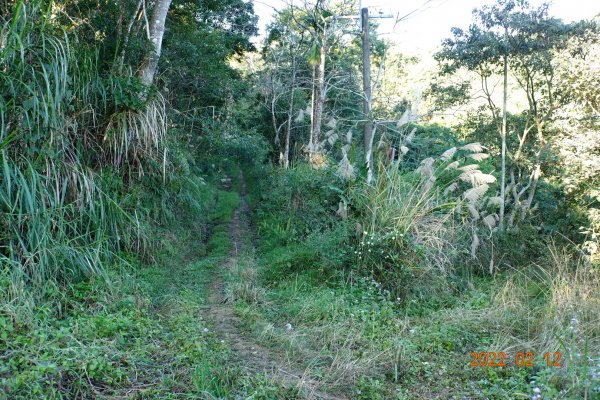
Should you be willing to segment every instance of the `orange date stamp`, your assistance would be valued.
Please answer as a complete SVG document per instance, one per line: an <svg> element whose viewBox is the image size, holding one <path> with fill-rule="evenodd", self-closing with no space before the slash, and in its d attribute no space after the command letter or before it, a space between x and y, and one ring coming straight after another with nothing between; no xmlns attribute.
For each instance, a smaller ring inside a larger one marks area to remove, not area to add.
<svg viewBox="0 0 600 400"><path fill-rule="evenodd" d="M530 351L519 351L513 357L504 352L488 352L484 351L478 352L473 351L469 354L471 358L470 367L505 367L509 366L526 367L533 367L540 364L551 367L561 367L561 353L557 351L553 353L547 352L540 357L536 358L536 355Z"/></svg>

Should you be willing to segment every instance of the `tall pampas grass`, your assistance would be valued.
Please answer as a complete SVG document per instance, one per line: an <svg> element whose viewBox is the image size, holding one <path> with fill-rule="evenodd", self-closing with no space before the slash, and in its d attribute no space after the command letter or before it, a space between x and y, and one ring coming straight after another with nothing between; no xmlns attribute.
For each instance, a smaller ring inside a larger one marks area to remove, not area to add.
<svg viewBox="0 0 600 400"><path fill-rule="evenodd" d="M41 173L28 163L23 167L9 159L4 152L0 156L2 167L2 180L0 184L0 208L7 211L3 214L1 222L4 228L0 258L1 262L11 266L10 271L11 282L9 292L10 301L19 301L28 297L33 293L23 293L24 288L35 288L34 295L41 295L48 284L70 281L74 279L96 275L106 278L104 264L115 258L115 252L133 245L136 240L140 240L141 230L136 220L122 209L115 200L103 192L94 180L93 174L76 165L51 165L45 173Z"/></svg>
<svg viewBox="0 0 600 400"><path fill-rule="evenodd" d="M3 304L33 304L53 288L74 281L95 276L107 279L106 268L115 260L120 250L140 250L145 242L142 226L136 214L126 212L116 197L105 192L96 171L107 165L103 156L109 152L117 164L125 162L126 154L138 159L149 154L157 155L164 139L166 126L164 101L159 98L138 114L126 113L109 116L116 99L111 98L99 71L97 50L77 45L69 34L55 24L46 2L18 0L13 13L0 26L0 91L4 94L0 98L0 277ZM102 129L107 125L112 136L102 141Z"/></svg>
<svg viewBox="0 0 600 400"><path fill-rule="evenodd" d="M433 269L447 274L452 263L449 254L454 242L452 237L454 233L449 224L452 218L457 202L448 202L438 187L436 174L443 169L443 164L436 166L436 159L428 158L423 161L413 174L400 171L396 163L389 166L380 165L378 179L375 185L361 187L354 195L358 208L367 210L362 226L367 235L385 236L384 232L394 232L388 235L399 249L404 245L406 238L411 237L414 242L427 249L424 256L427 261L420 264L411 264L416 268Z"/></svg>

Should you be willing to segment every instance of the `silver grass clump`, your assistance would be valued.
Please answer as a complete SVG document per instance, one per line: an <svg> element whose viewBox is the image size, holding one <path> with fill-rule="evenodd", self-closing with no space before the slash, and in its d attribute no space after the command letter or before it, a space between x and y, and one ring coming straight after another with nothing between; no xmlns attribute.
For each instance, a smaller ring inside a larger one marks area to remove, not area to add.
<svg viewBox="0 0 600 400"><path fill-rule="evenodd" d="M422 165L416 169L416 172L420 173L422 177L429 177L433 175L433 168L429 165Z"/></svg>
<svg viewBox="0 0 600 400"><path fill-rule="evenodd" d="M474 231L471 246L471 256L472 258L476 258L477 250L479 246L480 242L477 234Z"/></svg>
<svg viewBox="0 0 600 400"><path fill-rule="evenodd" d="M327 139L328 142L330 146L333 146L337 140L338 139L338 135L336 134L331 134Z"/></svg>
<svg viewBox="0 0 600 400"><path fill-rule="evenodd" d="M407 109L402 115L401 117L396 124L397 128L400 128L410 122L410 111Z"/></svg>
<svg viewBox="0 0 600 400"><path fill-rule="evenodd" d="M496 177L490 174L487 174L479 172L480 173L474 174L471 178L471 182L473 186L480 186L484 184L488 184L493 183L496 181Z"/></svg>
<svg viewBox="0 0 600 400"><path fill-rule="evenodd" d="M446 197L449 194L454 192L458 187L459 186L457 182L453 182L447 187L446 188L443 193Z"/></svg>
<svg viewBox="0 0 600 400"><path fill-rule="evenodd" d="M429 178L423 187L423 191L426 192L431 191L429 190L433 189L436 179L436 177L432 175L430 175Z"/></svg>
<svg viewBox="0 0 600 400"><path fill-rule="evenodd" d="M482 198L489 188L488 184L483 184L483 185L476 187L475 187L464 192L463 197L466 200L472 203L476 203Z"/></svg>
<svg viewBox="0 0 600 400"><path fill-rule="evenodd" d="M409 134L404 138L404 144L407 145L411 143L415 136L417 129L415 128L413 128Z"/></svg>
<svg viewBox="0 0 600 400"><path fill-rule="evenodd" d="M491 156L487 153L475 153L468 156L469 157L476 161L482 161L490 157Z"/></svg>
<svg viewBox="0 0 600 400"><path fill-rule="evenodd" d="M431 167L433 165L435 161L432 157L429 157L421 161L421 166L427 166Z"/></svg>
<svg viewBox="0 0 600 400"><path fill-rule="evenodd" d="M343 178L344 179L349 180L351 181L355 179L355 173L354 168L347 158L347 156L346 152L343 152L343 156L342 159L339 164L337 171L337 175Z"/></svg>
<svg viewBox="0 0 600 400"><path fill-rule="evenodd" d="M479 165L477 164L471 164L458 168L458 169L462 171L471 171L475 170L479 168Z"/></svg>
<svg viewBox="0 0 600 400"><path fill-rule="evenodd" d="M381 136L378 142L377 147L378 150L384 150L386 147L386 138L385 131Z"/></svg>
<svg viewBox="0 0 600 400"><path fill-rule="evenodd" d="M491 230L490 231L494 228L496 224L499 219L498 215L494 214L489 214L491 215L488 215L482 220L483 224L489 228Z"/></svg>
<svg viewBox="0 0 600 400"><path fill-rule="evenodd" d="M431 177L433 174L433 165L435 160L430 157L423 160L420 165L420 166L414 171L421 174L421 176L427 177Z"/></svg>
<svg viewBox="0 0 600 400"><path fill-rule="evenodd" d="M457 161L455 161L447 165L446 170L450 170L453 169L453 170L458 168L459 162Z"/></svg>
<svg viewBox="0 0 600 400"><path fill-rule="evenodd" d="M457 151L457 149L456 147L452 147L441 154L440 159L444 161L447 161L451 159Z"/></svg>
<svg viewBox="0 0 600 400"><path fill-rule="evenodd" d="M460 149L474 153L481 153L488 148L486 148L486 147L477 142L473 143L470 143L461 147Z"/></svg>
<svg viewBox="0 0 600 400"><path fill-rule="evenodd" d="M496 179L493 175L485 174L478 170L467 171L462 173L459 177L459 179L465 182L470 182L473 187L482 186L480 185L492 183L496 181Z"/></svg>
<svg viewBox="0 0 600 400"><path fill-rule="evenodd" d="M480 217L480 215L476 207L472 204L468 204L467 207L470 213L473 220L478 220Z"/></svg>
<svg viewBox="0 0 600 400"><path fill-rule="evenodd" d="M336 213L341 219L347 219L348 215L348 212L346 204L344 202L340 201L338 207L338 209Z"/></svg>
<svg viewBox="0 0 600 400"><path fill-rule="evenodd" d="M472 176L479 172L478 170L468 170L460 174L458 178L462 181L465 182L471 182L471 180Z"/></svg>
<svg viewBox="0 0 600 400"><path fill-rule="evenodd" d="M502 197L498 196L493 196L495 197L489 197L487 200L487 204L490 206L500 206L502 203Z"/></svg>

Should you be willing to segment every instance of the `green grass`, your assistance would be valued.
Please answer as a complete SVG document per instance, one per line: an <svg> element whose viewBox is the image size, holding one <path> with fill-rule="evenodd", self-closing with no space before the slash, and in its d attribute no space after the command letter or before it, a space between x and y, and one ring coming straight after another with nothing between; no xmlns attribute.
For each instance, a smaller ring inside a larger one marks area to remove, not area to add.
<svg viewBox="0 0 600 400"><path fill-rule="evenodd" d="M53 308L41 306L35 307L36 317L29 325L22 324L10 315L0 311L0 392L12 399L44 398L51 399L90 397L110 398L115 397L175 399L196 398L228 398L235 395L244 398L269 399L283 396L279 387L265 377L242 370L228 348L202 317L202 308L206 303L207 286L219 265L225 260L232 246L227 230L229 220L239 203L239 196L233 192L217 191L215 197L217 207L210 214L211 237L204 237L202 224L172 224L157 231L161 244L154 255L156 262L144 266L135 259L130 260L131 267L126 269L108 268L111 287L105 279L95 278L68 286L68 292L62 294L62 306L57 314Z"/></svg>
<svg viewBox="0 0 600 400"><path fill-rule="evenodd" d="M595 366L599 360L590 349L597 348L597 274L584 263L579 263L556 248L549 248L543 267L533 266L494 275L478 274L476 267L455 265L453 274L413 276L407 281L377 282L365 268L357 268L351 258L339 256L356 242L347 239L347 222L325 218L306 232L291 229L299 218L298 227L322 213L319 209L304 210L298 214L284 178L277 176L265 202L259 205L254 221L259 228L258 252L249 256L230 280L230 287L241 319L257 340L285 352L287 357L305 368L312 377L323 382L328 390L342 392L351 398L377 399L456 398L516 399L532 397L538 390L546 398L593 398L597 393L593 379L599 374ZM472 351L506 351L509 367L470 367ZM534 367L515 367L514 360L517 351L533 351L536 355ZM563 352L565 364L562 368L546 367L543 353ZM578 327L567 320L577 315ZM297 172L292 172L289 179L295 179ZM314 193L308 195L316 198L322 194ZM407 282L420 287L406 287Z"/></svg>
<svg viewBox="0 0 600 400"><path fill-rule="evenodd" d="M288 357L308 367L312 375L327 383L328 387L344 392L353 398L480 398L484 393L486 398L518 398L518 394L532 392L529 382L535 372L530 368L473 368L468 366L470 351L491 350L495 339L494 328L483 324L479 314L484 311L473 306L489 295L492 285L488 282L486 292L474 291L461 297L458 304L452 308L425 312L426 316L411 316L373 282L368 278L354 278L353 282L332 279L327 283L319 282L309 272L292 274L268 289L262 301L253 301L239 295L238 311L246 325L253 331L255 336L287 352ZM294 327L293 334L286 331L285 327L289 323ZM254 292L261 290L260 284L254 284Z"/></svg>

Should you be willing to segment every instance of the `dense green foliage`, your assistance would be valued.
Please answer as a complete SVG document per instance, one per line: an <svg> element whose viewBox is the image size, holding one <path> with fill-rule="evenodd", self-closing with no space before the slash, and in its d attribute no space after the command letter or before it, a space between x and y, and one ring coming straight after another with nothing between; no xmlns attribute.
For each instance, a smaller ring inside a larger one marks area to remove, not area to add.
<svg viewBox="0 0 600 400"><path fill-rule="evenodd" d="M474 12L473 24L466 30L455 28L438 53L439 70L423 78L410 69L420 61L397 53L371 23L372 115L362 115L361 44L352 19L336 18L358 12L353 2L308 1L286 7L277 14L261 43L251 41L258 28L251 2L240 0L124 0L120 1L19 0L0 3L0 398L208 398L286 399L342 395L356 399L471 398L593 398L598 395L600 332L600 185L598 78L600 39L596 20L568 24L549 15L548 6L533 7L524 0L499 0ZM510 73L507 148L506 186L502 189L501 108L491 87L498 82L505 66ZM363 128L367 117L374 123L375 180L367 182ZM470 352L508 353L508 367L470 366ZM414 97L409 89L416 80L431 82L426 101ZM535 366L518 368L514 361L519 350L536 354ZM545 364L545 352L562 354L560 369ZM458 115L450 122L434 117L441 110ZM148 84L146 68L153 59L159 62ZM500 205L506 206L506 229L500 229ZM168 11L159 35L161 5Z"/></svg>

